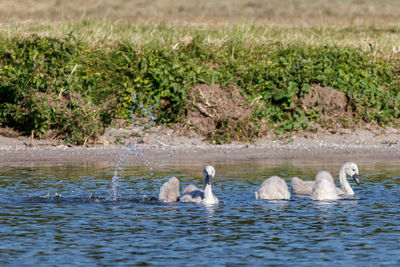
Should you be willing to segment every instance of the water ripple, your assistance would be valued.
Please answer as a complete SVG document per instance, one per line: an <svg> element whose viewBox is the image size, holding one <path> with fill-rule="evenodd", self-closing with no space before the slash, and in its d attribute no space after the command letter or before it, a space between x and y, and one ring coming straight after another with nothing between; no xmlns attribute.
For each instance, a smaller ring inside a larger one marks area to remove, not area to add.
<svg viewBox="0 0 400 267"><path fill-rule="evenodd" d="M400 168L380 165L381 169L366 169L361 176L362 183L359 187L354 186L357 197L327 202L314 202L306 196L294 197L289 201L267 201L254 199L254 191L270 174L280 173L289 184L291 174L298 172L305 178L310 179L315 172L315 168L297 168L286 164L266 167L235 164L218 168L214 190L222 203L213 207L187 203L164 204L156 200L157 189L169 176L178 175L183 185L193 182L201 187L201 172L194 170L179 171L179 167L170 167L155 173L150 178L136 168L125 170L129 174L119 180L117 202L110 198L110 179L113 169L98 169L75 166L52 168L5 168L0 171L0 236L3 240L0 251L0 264L10 264L127 265L176 265L195 266L212 264L217 265L291 265L305 266L314 265L398 265L400 261L400 195L399 178Z"/></svg>

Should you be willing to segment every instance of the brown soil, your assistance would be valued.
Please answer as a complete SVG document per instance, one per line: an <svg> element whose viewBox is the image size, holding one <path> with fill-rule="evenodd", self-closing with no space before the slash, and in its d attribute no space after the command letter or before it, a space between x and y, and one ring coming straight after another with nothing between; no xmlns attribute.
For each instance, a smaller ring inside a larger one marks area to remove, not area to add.
<svg viewBox="0 0 400 267"><path fill-rule="evenodd" d="M341 113L345 112L348 102L346 95L342 92L340 92L330 87L313 86L311 91L305 96L302 102L303 106L306 110L312 108L316 108L322 111L327 113L332 112Z"/></svg>
<svg viewBox="0 0 400 267"><path fill-rule="evenodd" d="M0 136L11 138L16 138L20 137L20 133L11 128L7 127L0 127Z"/></svg>
<svg viewBox="0 0 400 267"><path fill-rule="evenodd" d="M188 103L187 108L188 112L184 124L178 126L186 129L193 130L197 133L210 139L225 138L232 140L239 140L243 138L250 138L255 136L254 126L250 119L254 109L248 104L247 100L240 92L237 88L233 86L228 88L221 87L220 85L211 85L201 84L194 87L189 90Z"/></svg>
<svg viewBox="0 0 400 267"><path fill-rule="evenodd" d="M208 139L222 143L226 141L243 141L265 136L269 134L264 127L257 125L251 120L251 116L254 110L237 88L233 86L228 88L221 87L220 85L211 85L201 84L190 89L187 108L188 112L186 119L183 124L177 125L177 134L185 136L192 136L194 132ZM314 109L319 115L319 119L315 122L309 122L318 132L327 132L334 133L339 132L344 128L354 128L353 114L348 108L348 100L345 94L330 87L322 87L315 84L311 90L303 99L300 105L306 111ZM300 131L300 133L306 136L313 135L313 132L306 132ZM363 125L356 125L360 128Z"/></svg>
<svg viewBox="0 0 400 267"><path fill-rule="evenodd" d="M314 109L319 112L320 116L316 123L310 123L319 130L321 130L321 126L329 130L337 130L340 128L347 128L354 125L352 112L348 108L348 100L345 93L339 91L330 87L323 87L315 85L307 95L303 98L302 102L302 106L305 111L310 111L308 110Z"/></svg>

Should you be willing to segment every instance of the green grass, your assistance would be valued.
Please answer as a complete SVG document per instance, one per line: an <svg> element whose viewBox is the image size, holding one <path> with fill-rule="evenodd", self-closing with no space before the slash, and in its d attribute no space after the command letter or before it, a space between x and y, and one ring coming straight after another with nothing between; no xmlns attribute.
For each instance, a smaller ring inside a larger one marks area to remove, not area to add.
<svg viewBox="0 0 400 267"><path fill-rule="evenodd" d="M164 24L135 26L123 23L117 24L82 21L76 23L7 26L0 29L0 122L28 134L33 131L38 137L50 130L55 131L68 142L82 144L89 138L97 135L116 118L128 118L132 109L139 115L145 116L141 107L149 108L157 117L158 123L172 124L185 118L187 92L192 86L201 83L229 86L236 85L255 107L254 120L275 127L280 132L308 129L309 123L315 119L315 115L302 110L299 102L314 84L329 86L347 94L355 120L372 121L382 124L390 123L399 118L400 95L398 75L398 58L399 28L391 26L307 27L246 25L217 27L205 26L172 26ZM135 102L130 95L136 95Z"/></svg>

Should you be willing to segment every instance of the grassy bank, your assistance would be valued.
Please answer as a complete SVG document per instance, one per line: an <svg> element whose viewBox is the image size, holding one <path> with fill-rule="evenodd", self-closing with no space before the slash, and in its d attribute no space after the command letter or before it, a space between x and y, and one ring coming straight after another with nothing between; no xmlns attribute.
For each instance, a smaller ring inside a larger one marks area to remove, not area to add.
<svg viewBox="0 0 400 267"><path fill-rule="evenodd" d="M346 109L351 118L339 118L344 124L374 121L380 124L389 124L400 117L400 93L398 75L398 54L399 28L393 27L287 27L279 26L271 27L252 25L215 27L207 26L131 26L127 24L98 23L83 21L78 23L13 26L4 26L1 31L0 47L0 120L3 126L10 126L26 134L34 132L36 136L43 136L50 131L72 143L82 144L89 138L97 135L116 118L127 119L132 109L138 115L144 116L143 107L152 111L159 123L170 124L184 120L189 108L187 99L190 89L199 84L217 84L227 88L237 88L248 99L246 104L253 108L252 116L248 120L261 129L265 126L275 129L277 133L310 128L313 122L319 122L325 111L315 108L305 108L302 101L315 85L332 88L345 94L348 101ZM243 131L234 127L226 127L226 131L236 130L241 132L244 138L253 138L257 131Z"/></svg>

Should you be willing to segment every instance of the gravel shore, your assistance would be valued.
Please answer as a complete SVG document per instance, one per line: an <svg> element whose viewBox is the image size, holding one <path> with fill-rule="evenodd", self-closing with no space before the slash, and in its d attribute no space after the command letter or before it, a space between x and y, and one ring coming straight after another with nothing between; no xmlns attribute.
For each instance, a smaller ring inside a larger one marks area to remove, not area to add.
<svg viewBox="0 0 400 267"><path fill-rule="evenodd" d="M398 129L389 128L380 131L362 130L345 130L335 134L326 133L303 136L299 136L278 140L266 137L250 143L235 142L222 145L213 145L198 136L185 137L181 136L176 136L173 130L156 131L149 134L139 143L137 148L139 152L135 153L125 145L112 145L113 139L116 135L109 134L102 137L102 144L93 145L85 147L81 146L66 146L50 140L31 140L25 137L8 137L0 136L0 165L5 166L17 165L71 163L115 164L119 159L121 154L131 153L129 164L142 164L143 157L147 160L179 162L196 162L201 163L206 162L244 160L255 161L316 159L323 160L362 160L387 161L400 163L400 133ZM131 143L136 143L132 138Z"/></svg>

